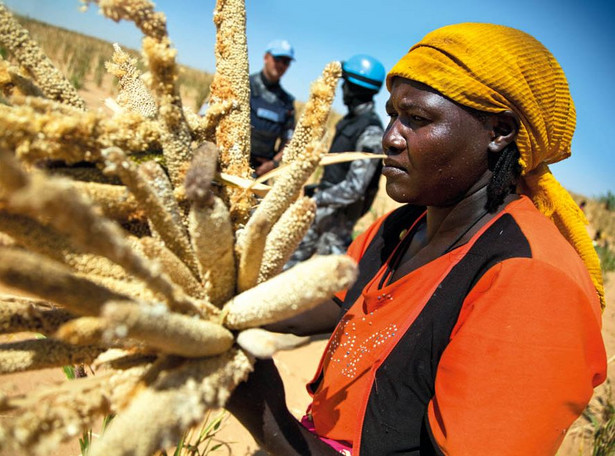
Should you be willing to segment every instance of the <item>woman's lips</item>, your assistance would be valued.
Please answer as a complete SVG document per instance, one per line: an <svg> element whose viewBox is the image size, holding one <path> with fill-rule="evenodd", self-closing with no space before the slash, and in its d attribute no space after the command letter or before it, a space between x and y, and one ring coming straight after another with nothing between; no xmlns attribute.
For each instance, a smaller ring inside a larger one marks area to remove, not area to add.
<svg viewBox="0 0 615 456"><path fill-rule="evenodd" d="M385 160L384 165L382 169L382 174L386 177L393 177L401 175L406 174L406 170L400 166L393 162Z"/></svg>

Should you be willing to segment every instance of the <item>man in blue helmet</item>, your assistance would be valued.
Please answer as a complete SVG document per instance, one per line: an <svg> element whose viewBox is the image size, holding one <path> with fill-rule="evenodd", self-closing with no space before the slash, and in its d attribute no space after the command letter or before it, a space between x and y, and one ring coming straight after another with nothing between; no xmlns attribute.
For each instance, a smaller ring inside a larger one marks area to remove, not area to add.
<svg viewBox="0 0 615 456"><path fill-rule="evenodd" d="M280 80L294 59L294 49L287 40L275 40L268 44L264 57L264 63L262 71L252 74L250 78L251 147L250 164L254 170L255 174L259 176L277 167L282 157L282 149L291 138L295 124L294 97L281 87Z"/></svg>
<svg viewBox="0 0 615 456"><path fill-rule="evenodd" d="M326 166L320 182L314 187L305 190L308 195L313 190L313 197L317 204L316 217L308 232L286 266L287 268L310 257L315 253L322 254L344 253L351 241L353 228L360 217L369 209L377 193L382 161L365 159ZM373 98L379 91L385 78L385 70L383 65L373 57L361 54L354 56L342 63L343 90L343 100L349 111L337 124L336 131L329 152L336 153L358 151L382 154L382 145L383 127L380 119L376 113Z"/></svg>

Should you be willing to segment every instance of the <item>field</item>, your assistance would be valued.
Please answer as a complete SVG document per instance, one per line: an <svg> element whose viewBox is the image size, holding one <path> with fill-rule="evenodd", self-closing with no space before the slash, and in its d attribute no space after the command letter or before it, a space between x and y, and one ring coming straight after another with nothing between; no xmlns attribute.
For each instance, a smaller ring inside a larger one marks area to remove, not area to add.
<svg viewBox="0 0 615 456"><path fill-rule="evenodd" d="M20 18L35 40L39 42L50 57L68 77L91 109L107 109L103 103L104 98L115 95L116 88L111 78L104 70L104 62L110 60L113 50L111 44L106 42L52 27L26 18ZM572 426L560 451L559 456L607 455L613 453L597 451L598 443L593 442L595 434L611 418L611 426L615 428L613 404L615 397L611 395L610 385L615 378L615 374L609 372L610 381L600 387L585 414ZM287 401L291 412L298 417L302 415L309 401L304 385L312 376L326 342L322 339L313 339L307 345L275 355L275 360L285 381ZM605 258L612 258L611 249L615 240L615 210L606 210L604 202L587 198L582 195L574 195L577 202L586 201L585 211L590 222L589 230L592 236L599 232L596 242L605 249ZM250 436L232 417L225 416L219 430L210 441L222 444L213 454L245 456L262 454ZM185 105L196 111L208 95L212 75L187 67L181 67L181 96ZM2 378L1 389L3 393L28 392L34 385L53 384L66 380L63 372L57 369L48 369L34 373L9 375ZM606 288L607 306L603 318L604 323L603 333L609 361L615 359L615 308L608 304L615 304L615 273L608 271ZM394 208L396 204L387 197L381 184L381 190L372 208L357 225L357 233L363 229L376 218ZM60 447L55 454L59 456L80 454L79 444L76 439L73 443ZM334 113L329 121L329 130L333 126L339 115ZM303 103L298 101L297 110L302 111ZM615 436L605 439L612 444ZM135 51L129 51L134 57L139 54Z"/></svg>
<svg viewBox="0 0 615 456"><path fill-rule="evenodd" d="M105 62L110 61L113 53L113 48L111 43L57 27L53 27L30 18L20 17L20 22L30 33L32 38L39 43L47 55L58 67L75 87L79 89L82 95L91 106L101 107L102 99L115 92L115 85L114 78L105 70ZM213 75L184 65L180 65L179 83L181 87L181 95L185 105L196 112L209 94L209 88ZM123 49L127 53L141 61L139 52L132 49Z"/></svg>

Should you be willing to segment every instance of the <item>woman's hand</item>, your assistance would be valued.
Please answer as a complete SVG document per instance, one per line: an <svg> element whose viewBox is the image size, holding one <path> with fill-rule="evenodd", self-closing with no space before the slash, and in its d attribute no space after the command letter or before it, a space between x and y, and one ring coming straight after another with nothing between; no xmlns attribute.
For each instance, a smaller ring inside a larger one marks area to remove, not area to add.
<svg viewBox="0 0 615 456"><path fill-rule="evenodd" d="M300 455L306 455L339 456L337 452L306 429L293 417L286 407L284 385L273 360L256 360L254 368L248 379L236 388L225 406L242 424L249 431L260 446L270 454L287 456Z"/></svg>
<svg viewBox="0 0 615 456"><path fill-rule="evenodd" d="M289 333L299 336L310 336L322 334L330 334L335 328L341 317L341 310L339 305L332 299L330 299L312 309L285 320L264 326L264 329L274 332Z"/></svg>
<svg viewBox="0 0 615 456"><path fill-rule="evenodd" d="M262 428L264 412L267 408L276 415L287 412L283 382L272 359L264 360L257 359L254 366L254 370L246 381L238 385L225 406L249 430Z"/></svg>

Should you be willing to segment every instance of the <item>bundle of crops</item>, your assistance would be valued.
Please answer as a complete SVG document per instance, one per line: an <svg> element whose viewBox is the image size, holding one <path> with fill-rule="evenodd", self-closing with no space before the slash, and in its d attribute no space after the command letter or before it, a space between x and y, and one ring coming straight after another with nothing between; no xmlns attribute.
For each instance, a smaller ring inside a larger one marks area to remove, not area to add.
<svg viewBox="0 0 615 456"><path fill-rule="evenodd" d="M16 293L0 295L0 329L4 335L27 331L46 336L0 344L0 374L86 363L96 369L96 374L24 395L0 396L0 411L13 416L0 429L0 448L30 454L46 454L59 442L74 438L101 416L117 414L102 437L94 442L89 455L147 455L173 444L211 408L223 407L232 390L249 375L256 357L268 357L289 343L287 338L260 328L314 307L354 281L357 266L346 256L319 256L283 272L283 266L314 218L315 202L302 196L302 187L317 166L325 149L322 138L341 69L337 61L328 65L315 83L284 158L285 166L265 196L255 197L250 180L249 155L250 145L249 88L244 1L218 0L213 16L217 27L216 68L207 112L203 118L183 107L177 85L176 53L167 34L165 16L148 0L92 0L109 19L133 21L143 34L143 54L148 72L140 75L134 60L118 47L106 68L118 78L119 95L107 103L114 108L113 116L87 110L84 101L1 3L0 8L0 42L11 58L0 62L0 273L0 283Z"/></svg>

